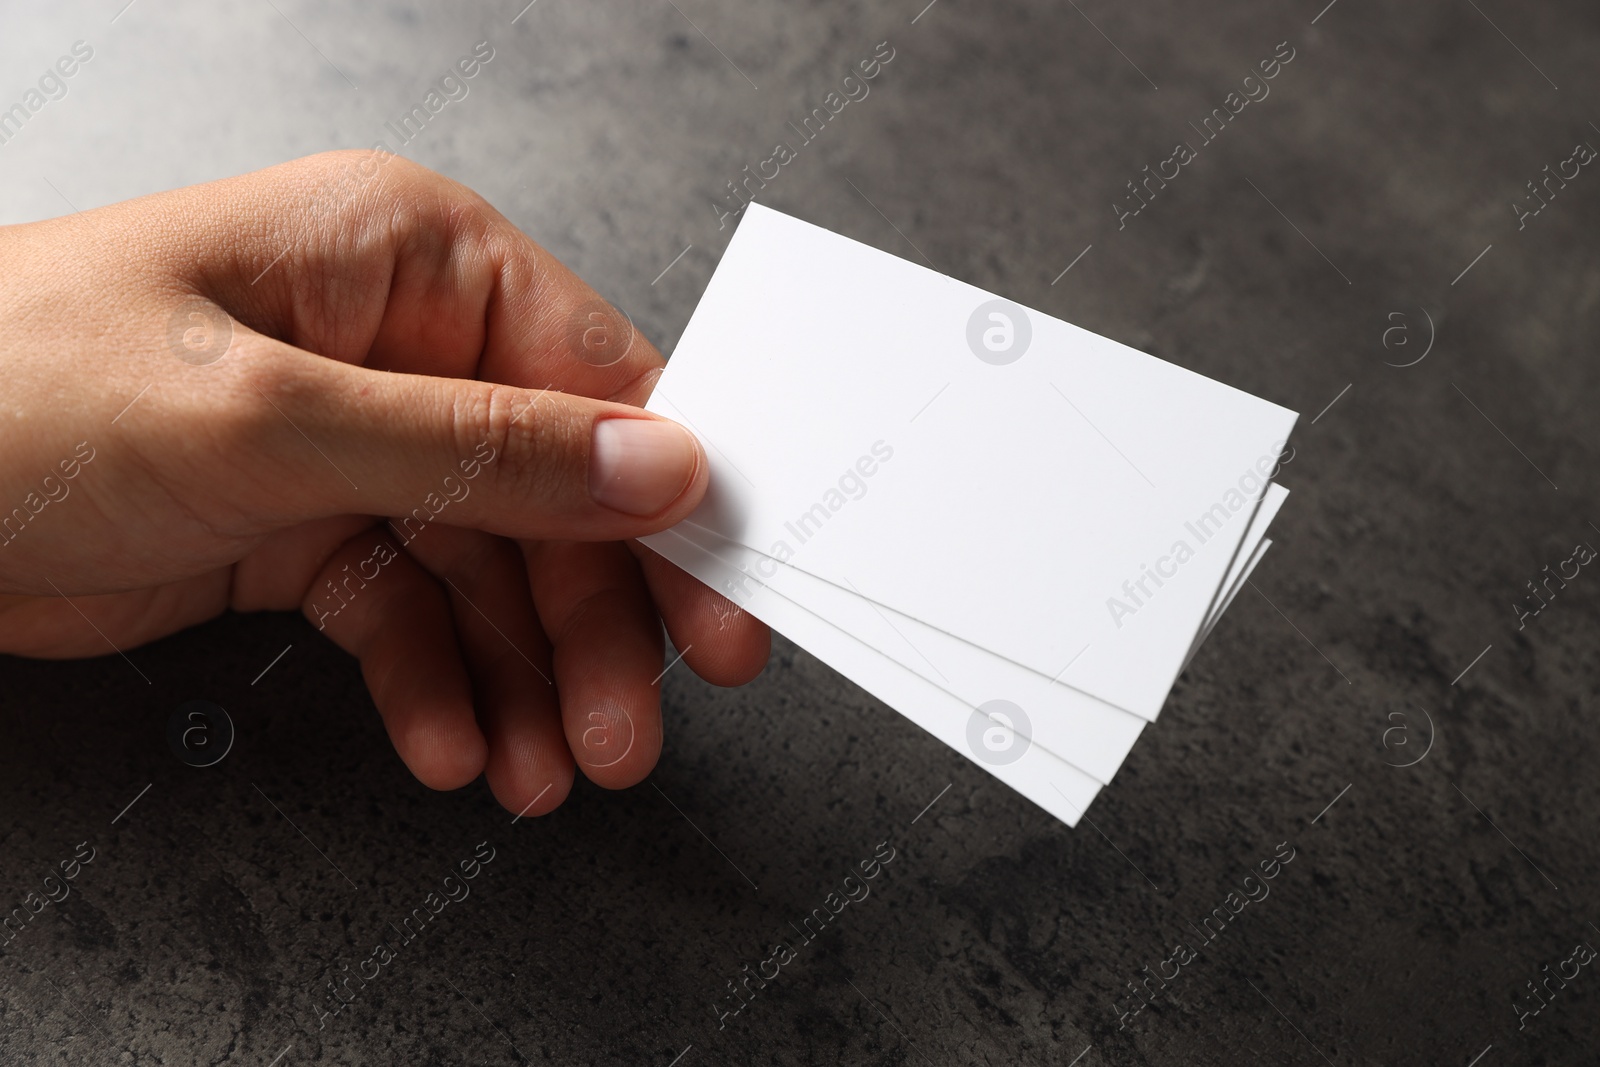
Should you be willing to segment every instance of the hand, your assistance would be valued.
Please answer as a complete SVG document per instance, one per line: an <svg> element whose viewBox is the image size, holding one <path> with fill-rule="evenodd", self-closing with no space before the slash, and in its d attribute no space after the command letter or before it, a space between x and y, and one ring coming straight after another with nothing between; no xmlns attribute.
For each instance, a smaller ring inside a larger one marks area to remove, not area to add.
<svg viewBox="0 0 1600 1067"><path fill-rule="evenodd" d="M0 228L0 652L41 657L89 657L141 644L225 612L297 609L356 657L398 755L428 787L455 789L483 774L507 810L543 815L568 795L577 765L595 783L617 789L642 781L661 751L658 675L663 665L662 621L688 666L713 684L743 684L762 669L770 636L753 618L630 539L672 526L692 511L707 487L706 456L684 428L640 410L665 362L616 311L467 188L386 153L338 152L41 223Z"/></svg>

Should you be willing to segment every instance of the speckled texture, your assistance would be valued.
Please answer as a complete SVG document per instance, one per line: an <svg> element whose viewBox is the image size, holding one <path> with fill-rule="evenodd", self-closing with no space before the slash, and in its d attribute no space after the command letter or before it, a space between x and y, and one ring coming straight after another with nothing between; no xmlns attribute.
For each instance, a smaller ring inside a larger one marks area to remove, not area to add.
<svg viewBox="0 0 1600 1067"><path fill-rule="evenodd" d="M669 351L726 242L712 202L881 40L896 48L881 77L761 194L770 204L1303 411L1274 548L1088 819L1070 832L784 641L755 685L721 692L676 669L665 677L668 747L650 783L616 795L585 786L553 817L514 824L480 785L446 796L422 789L394 758L352 662L295 616L232 617L130 653L83 664L4 661L0 892L19 901L84 840L96 850L67 897L0 949L0 1062L19 1063L344 1064L1061 1064L1592 1064L1600 978L1587 969L1519 1033L1512 998L1583 938L1600 945L1596 696L1600 579L1586 571L1520 632L1512 605L1529 579L1600 535L1594 471L1600 175L1585 171L1521 231L1508 205L1541 170L1591 141L1600 14L1587 4L1278 2L1021 4L912 3L567 3L472 5L218 5L119 1L8 12L0 59L12 95L77 37L94 42L97 57L0 157L0 221L27 220L221 176L327 147L369 144L448 62L488 38L497 54L468 97L444 110L406 153L470 184L619 304ZM351 1005L319 1029L306 994L324 968L352 967L484 840L496 857ZM1120 231L1112 202L1284 40L1296 51L1270 88ZM736 977L884 841L897 851L878 879L721 1030L714 1009ZM1283 841L1296 857L1150 1007L1118 1028L1141 967L1152 968ZM226 706L239 728L233 752L212 769L185 767L165 746L168 713L196 697ZM1399 324L1413 343L1385 349L1384 330Z"/></svg>

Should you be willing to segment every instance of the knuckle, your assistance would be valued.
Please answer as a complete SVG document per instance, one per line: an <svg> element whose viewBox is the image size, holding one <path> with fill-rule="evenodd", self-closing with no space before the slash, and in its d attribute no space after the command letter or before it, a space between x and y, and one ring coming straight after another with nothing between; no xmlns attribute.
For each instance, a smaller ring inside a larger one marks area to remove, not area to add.
<svg viewBox="0 0 1600 1067"><path fill-rule="evenodd" d="M473 457L492 474L493 484L519 496L545 500L559 499L577 474L587 468L587 455L578 453L581 418L554 392L525 390L507 386L492 385L472 392L459 402L455 413L456 447L463 457Z"/></svg>
<svg viewBox="0 0 1600 1067"><path fill-rule="evenodd" d="M259 444L268 432L275 431L284 418L282 412L294 406L301 388L300 376L284 353L272 346L246 341L241 347L238 360L233 363L231 386L214 425L232 442L243 445Z"/></svg>
<svg viewBox="0 0 1600 1067"><path fill-rule="evenodd" d="M191 418L187 420L193 436L201 438L233 474L237 489L247 484L262 492L267 485L288 485L294 480L283 475L294 468L298 448L284 446L289 437L307 433L320 435L314 420L320 403L317 395L327 389L299 354L262 339L248 339L230 364L227 380L190 397Z"/></svg>
<svg viewBox="0 0 1600 1067"><path fill-rule="evenodd" d="M330 227L335 230L371 221L383 228L395 205L415 202L420 191L440 181L435 172L384 149L326 151L294 161L294 177L303 190L296 212L303 223Z"/></svg>
<svg viewBox="0 0 1600 1067"><path fill-rule="evenodd" d="M238 349L229 357L224 374L162 389L158 396L159 417L127 437L123 457L132 478L157 493L196 527L217 540L260 534L264 500L272 499L273 487L285 483L273 458L283 450L271 447L286 422L263 396L284 396L290 372L271 354L258 352L258 342L247 341L250 358L240 358Z"/></svg>

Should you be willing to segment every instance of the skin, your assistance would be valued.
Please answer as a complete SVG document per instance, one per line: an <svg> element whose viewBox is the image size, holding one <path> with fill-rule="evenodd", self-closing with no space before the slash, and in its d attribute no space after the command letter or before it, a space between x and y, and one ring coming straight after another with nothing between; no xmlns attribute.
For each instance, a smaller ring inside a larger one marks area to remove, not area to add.
<svg viewBox="0 0 1600 1067"><path fill-rule="evenodd" d="M456 789L484 774L501 805L531 817L550 812L568 796L577 768L604 788L634 786L655 766L662 740L658 676L664 662L663 626L689 667L712 684L739 685L759 674L770 650L766 627L631 539L673 526L697 506L708 481L703 451L679 497L643 519L596 503L588 490L592 426L600 417L657 418L641 410L665 362L642 337L594 356L581 327L595 293L469 189L394 155L339 151L0 233L0 514L56 496L0 544L0 652L43 658L89 657L129 649L226 612L299 609L359 662L396 752L423 784ZM384 520L422 506L450 475L471 488L407 545ZM204 308L232 339L210 362L182 353L193 310ZM339 610L325 583L358 571L382 543L397 554ZM495 455L468 481L458 465L486 441ZM60 466L84 441L95 451L70 480Z"/></svg>

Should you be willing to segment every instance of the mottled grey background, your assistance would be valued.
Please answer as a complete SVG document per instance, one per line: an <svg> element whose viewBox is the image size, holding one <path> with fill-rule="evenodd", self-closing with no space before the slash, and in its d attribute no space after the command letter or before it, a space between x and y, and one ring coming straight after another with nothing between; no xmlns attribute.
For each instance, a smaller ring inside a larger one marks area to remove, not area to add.
<svg viewBox="0 0 1600 1067"><path fill-rule="evenodd" d="M669 742L652 782L616 795L582 785L553 817L514 824L480 785L442 796L417 785L392 753L352 661L295 616L231 617L142 649L89 663L3 662L0 890L8 909L85 840L97 851L67 898L0 950L0 1061L14 1063L820 1064L1592 1064L1600 979L1590 968L1519 1033L1512 1000L1583 938L1600 945L1596 694L1600 575L1587 570L1520 632L1513 604L1536 573L1600 537L1595 477L1600 174L1588 167L1521 231L1510 204L1582 139L1600 147L1596 6L1499 0L1143 2L794 2L558 0L488 4L338 5L310 0L99 0L0 7L0 107L80 38L96 55L0 154L0 222L26 221L235 173L329 147L371 145L453 60L487 38L496 58L405 152L475 187L671 349L732 230L718 228L713 200L882 40L897 52L873 86L762 193L768 203L1302 411L1275 547L1084 824L1070 832L783 640L759 682L719 692L679 668L665 678ZM385 975L321 1031L304 994L325 968L351 964L483 840L497 857ZM897 859L746 1011L719 1031L712 1006L734 976L884 840ZM1132 980L1283 841L1297 858L1155 1004L1118 1030ZM1283 40L1296 57L1216 142L1120 232L1112 203ZM216 700L239 726L234 751L209 770L178 762L163 738L168 713L188 699Z"/></svg>

